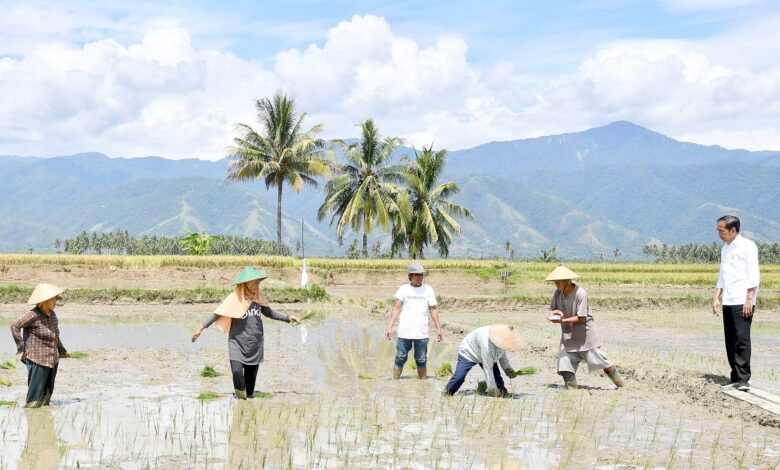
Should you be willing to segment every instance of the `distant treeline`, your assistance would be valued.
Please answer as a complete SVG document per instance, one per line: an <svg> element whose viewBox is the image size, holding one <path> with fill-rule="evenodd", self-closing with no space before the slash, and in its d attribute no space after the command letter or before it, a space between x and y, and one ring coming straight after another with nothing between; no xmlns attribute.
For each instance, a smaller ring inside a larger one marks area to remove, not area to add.
<svg viewBox="0 0 780 470"><path fill-rule="evenodd" d="M656 262L663 263L719 263L721 250L723 245L715 242L707 245L702 244L668 245L646 245L643 249L643 253L648 256L654 257ZM764 264L780 264L780 243L764 243L758 242L757 245L759 253L759 263Z"/></svg>
<svg viewBox="0 0 780 470"><path fill-rule="evenodd" d="M56 250L71 254L85 254L89 253L102 254L153 255L178 255L193 254L193 244L188 240L193 237L169 237L147 236L136 238L130 235L127 231L118 230L113 232L104 233L90 232L83 231L74 238L62 241L58 239L53 243ZM276 242L253 238L221 235L213 236L205 235L205 242L208 246L208 251L194 254L231 255L268 255L281 254L288 257L291 253L290 248L285 245L281 245L281 252L277 247Z"/></svg>

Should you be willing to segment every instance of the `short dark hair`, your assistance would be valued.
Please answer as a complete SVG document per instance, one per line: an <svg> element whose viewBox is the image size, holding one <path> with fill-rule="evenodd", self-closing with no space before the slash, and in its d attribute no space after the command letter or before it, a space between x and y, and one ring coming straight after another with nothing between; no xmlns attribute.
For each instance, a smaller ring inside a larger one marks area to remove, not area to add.
<svg viewBox="0 0 780 470"><path fill-rule="evenodd" d="M738 217L731 215L726 215L718 218L718 223L724 222L725 226L728 230L735 229L738 234L740 231L740 220Z"/></svg>

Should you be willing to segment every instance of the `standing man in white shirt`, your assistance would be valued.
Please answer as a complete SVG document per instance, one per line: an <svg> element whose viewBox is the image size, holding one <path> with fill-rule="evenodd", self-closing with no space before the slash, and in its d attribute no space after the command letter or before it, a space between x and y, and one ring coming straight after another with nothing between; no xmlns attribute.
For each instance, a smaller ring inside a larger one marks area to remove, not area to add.
<svg viewBox="0 0 780 470"><path fill-rule="evenodd" d="M414 348L414 356L419 378L424 380L427 376L427 349L429 337L428 320L429 313L433 320L437 330L437 339L441 342L443 337L438 314L436 307L437 301L432 287L423 283L425 272L424 268L419 264L411 264L408 268L408 277L410 282L401 286L395 294L396 301L385 337L390 341L393 326L400 316L398 329L397 350L393 373L394 379L399 379L403 368L408 358L408 352Z"/></svg>
<svg viewBox="0 0 780 470"><path fill-rule="evenodd" d="M727 215L718 219L717 224L718 235L725 244L722 249L719 274L716 292L712 302L712 313L717 316L722 304L722 309L727 357L731 370L730 383L725 386L735 386L742 391L750 390L751 367L750 369L751 347L750 333L756 302L760 278L758 256L758 252L756 244L740 235L740 220L735 216Z"/></svg>

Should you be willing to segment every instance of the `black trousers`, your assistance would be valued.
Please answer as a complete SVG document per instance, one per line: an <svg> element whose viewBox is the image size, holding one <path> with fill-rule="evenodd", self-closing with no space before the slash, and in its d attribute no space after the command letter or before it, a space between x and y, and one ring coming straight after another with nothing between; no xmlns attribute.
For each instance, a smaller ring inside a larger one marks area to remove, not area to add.
<svg viewBox="0 0 780 470"><path fill-rule="evenodd" d="M745 318L742 313L743 305L723 305L723 316L725 343L728 361L731 368L731 382L746 381L750 380L751 374L750 362L751 356L751 328L753 316ZM755 313L755 306L753 310Z"/></svg>
<svg viewBox="0 0 780 470"><path fill-rule="evenodd" d="M36 402L39 406L48 404L53 392L58 367L58 363L52 368L40 365L27 359L26 364L28 371L28 391L26 399L26 403Z"/></svg>
<svg viewBox="0 0 780 470"><path fill-rule="evenodd" d="M237 390L245 390L248 398L253 396L255 389L256 380L259 368L259 365L250 365L244 364L238 361L230 360L234 388Z"/></svg>

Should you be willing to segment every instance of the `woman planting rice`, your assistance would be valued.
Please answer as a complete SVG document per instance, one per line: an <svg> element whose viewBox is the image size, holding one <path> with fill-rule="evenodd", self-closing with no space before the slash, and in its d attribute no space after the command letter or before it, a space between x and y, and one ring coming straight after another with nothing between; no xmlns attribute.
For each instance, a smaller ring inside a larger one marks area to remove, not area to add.
<svg viewBox="0 0 780 470"><path fill-rule="evenodd" d="M263 324L261 314L273 319L297 325L300 321L295 317L272 310L262 294L259 285L262 280L267 278L267 274L246 266L232 284L236 289L222 303L202 324L192 337L194 343L203 331L214 323L223 331L229 333L229 357L236 396L241 399L251 398L254 393L256 379L260 363L263 362L264 342Z"/></svg>

